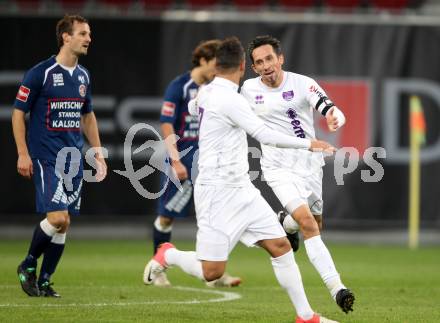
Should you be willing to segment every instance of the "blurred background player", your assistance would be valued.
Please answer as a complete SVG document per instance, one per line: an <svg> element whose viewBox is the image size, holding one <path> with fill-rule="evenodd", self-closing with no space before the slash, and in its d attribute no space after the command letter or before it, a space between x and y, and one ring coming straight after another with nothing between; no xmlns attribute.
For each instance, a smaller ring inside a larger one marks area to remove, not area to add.
<svg viewBox="0 0 440 323"><path fill-rule="evenodd" d="M197 164L193 160L194 155L198 149L198 139L199 125L197 116L191 116L188 112L188 102L195 97L200 86L209 82L215 77L215 53L220 41L216 40L208 40L200 43L194 50L192 54L192 69L174 79L169 85L165 93L160 118L162 135L166 142L170 164L166 164L167 174L161 174L161 190L166 184L166 189L159 199L157 209L158 215L153 226L153 255L157 250L158 246L162 243L171 241L172 226L175 218L182 218L187 216L193 205L193 185L191 180L192 166ZM225 274L221 279L208 285L212 286L235 286L240 284L242 279ZM170 286L170 282L164 273L155 277L154 284L158 286ZM180 191L167 177L176 177L183 185ZM171 139L174 135L178 136L177 142Z"/></svg>
<svg viewBox="0 0 440 323"><path fill-rule="evenodd" d="M101 147L96 118L92 110L89 72L78 63L78 58L87 53L91 40L91 32L87 20L80 16L66 16L57 23L56 31L59 53L31 68L25 75L15 100L12 118L13 131L18 153L17 169L20 175L33 179L36 191L36 208L38 213L45 213L47 217L36 226L27 256L18 267L17 271L22 288L29 296L61 297L54 290L50 281L63 252L71 214L78 214L80 209L83 169L81 151L83 144L82 130L91 146L95 148L98 168L97 180L103 180L106 175L106 165L101 152ZM37 260L44 252L44 256L38 280L36 274ZM26 134L25 115L30 112L30 118L26 143ZM65 175L73 172L77 174L67 180ZM66 148L72 152L68 155L61 150Z"/></svg>
<svg viewBox="0 0 440 323"><path fill-rule="evenodd" d="M176 265L186 272L203 280L212 281L222 276L225 271L229 254L240 240L247 246L259 245L271 255L271 261L276 277L289 296L297 312L297 323L315 323L334 322L314 313L309 304L303 288L301 276L290 245L276 215L250 180L249 173L247 133L259 141L269 145L284 147L307 149L319 148L334 151L332 146L324 142L293 137L271 130L252 111L245 99L238 94L239 83L245 72L245 53L240 41L235 37L224 39L217 52L216 57L217 77L198 94L196 105L192 100L190 109L191 113L199 115L200 125L200 134L199 173L195 186L195 203L198 229L196 243L196 252L187 252L178 250L170 243L162 244L151 261L147 264L148 282L151 284L157 274L164 272L167 267Z"/></svg>
<svg viewBox="0 0 440 323"><path fill-rule="evenodd" d="M325 117L330 131L335 131L345 123L345 118L341 111L335 106L322 89L312 78L302 75L281 70L284 60L279 40L270 36L258 36L249 44L248 53L252 63L252 69L260 76L244 82L241 92L251 105L256 113L268 127L295 138L315 139L315 134L313 122L313 111L317 111ZM304 239L305 248L310 261L318 272L329 290L333 298L345 313L352 310L355 295L343 285L330 254L327 248L321 239L320 232L322 225L322 212L323 208L322 193L322 168L324 161L322 152L312 152L300 149L286 149L262 144L262 153L261 165L265 179L283 206L290 215L281 219L285 228L289 229L288 221L294 226L294 220L298 223Z"/></svg>

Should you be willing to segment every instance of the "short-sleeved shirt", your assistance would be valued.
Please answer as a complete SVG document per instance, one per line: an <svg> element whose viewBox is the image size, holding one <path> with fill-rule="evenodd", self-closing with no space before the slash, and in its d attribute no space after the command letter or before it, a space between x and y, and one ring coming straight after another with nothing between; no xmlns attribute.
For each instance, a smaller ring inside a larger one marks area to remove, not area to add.
<svg viewBox="0 0 440 323"><path fill-rule="evenodd" d="M198 142L199 126L198 117L190 115L188 111L188 102L196 96L198 91L199 87L191 77L189 71L179 76L172 81L167 88L164 96L164 100L161 111L160 122L173 124L175 134L179 136L179 139L176 144L179 152L185 151L188 147L192 149L187 152L188 157L192 156L198 147ZM189 158L182 158L183 163L184 161Z"/></svg>
<svg viewBox="0 0 440 323"><path fill-rule="evenodd" d="M53 56L31 68L25 75L18 92L14 103L14 107L26 113L30 112L30 119L27 138L31 159L56 160L58 152L64 147L73 147L81 151L83 144L83 138L80 125L81 115L92 112L91 97L91 89L89 72L79 64L70 71L56 62L55 56Z"/></svg>
<svg viewBox="0 0 440 323"><path fill-rule="evenodd" d="M259 130L264 127L264 122L254 114L243 96L237 93L238 85L224 78L217 77L209 84L201 89L197 99L198 103L190 113L199 114L200 124L199 157L198 163L199 171L197 184L208 184L240 187L249 185L250 181L248 172L249 168L248 157L248 145L246 133L252 136Z"/></svg>
<svg viewBox="0 0 440 323"><path fill-rule="evenodd" d="M264 122L270 128L293 137L315 139L315 135L313 114L315 110L325 115L328 110L329 100L323 89L311 77L289 72L283 72L283 81L278 88L270 88L261 81L261 77L252 78L245 81L241 89L241 94L247 99L253 110ZM281 148L262 145L263 154L261 164L263 170L283 168L297 172L305 176L319 171L324 164L323 154L300 149Z"/></svg>

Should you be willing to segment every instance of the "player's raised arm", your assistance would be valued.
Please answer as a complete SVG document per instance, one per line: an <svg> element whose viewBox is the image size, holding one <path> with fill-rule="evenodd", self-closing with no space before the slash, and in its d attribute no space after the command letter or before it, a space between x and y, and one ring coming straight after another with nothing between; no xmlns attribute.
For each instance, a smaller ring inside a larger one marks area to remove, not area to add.
<svg viewBox="0 0 440 323"><path fill-rule="evenodd" d="M305 89L306 93L309 93L308 99L312 107L313 107L325 117L327 122L328 128L331 132L335 131L344 125L346 121L345 117L342 111L335 106L333 102L329 99L323 89L312 79L308 78L310 82L307 89Z"/></svg>
<svg viewBox="0 0 440 323"><path fill-rule="evenodd" d="M16 144L18 156L17 165L17 170L19 174L29 179L33 174L33 165L28 149L26 142L25 112L19 109L14 108L12 115L12 123L13 133Z"/></svg>

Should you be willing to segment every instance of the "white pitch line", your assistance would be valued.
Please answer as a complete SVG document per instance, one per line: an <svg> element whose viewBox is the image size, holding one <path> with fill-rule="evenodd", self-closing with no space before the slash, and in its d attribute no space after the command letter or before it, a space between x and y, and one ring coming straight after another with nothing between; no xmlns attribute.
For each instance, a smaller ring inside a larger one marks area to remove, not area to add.
<svg viewBox="0 0 440 323"><path fill-rule="evenodd" d="M159 304L193 304L210 303L223 302L235 300L239 299L242 297L239 293L231 292L227 292L216 290L205 289L186 287L180 286L176 286L171 288L184 291L200 292L202 293L220 295L221 297L212 299L204 300L199 300L195 299L184 301L165 301L167 300L159 301L131 302L98 303L78 303L56 304L52 303L40 304L14 304L8 303L0 304L0 308L13 307L95 307L118 306L148 305Z"/></svg>

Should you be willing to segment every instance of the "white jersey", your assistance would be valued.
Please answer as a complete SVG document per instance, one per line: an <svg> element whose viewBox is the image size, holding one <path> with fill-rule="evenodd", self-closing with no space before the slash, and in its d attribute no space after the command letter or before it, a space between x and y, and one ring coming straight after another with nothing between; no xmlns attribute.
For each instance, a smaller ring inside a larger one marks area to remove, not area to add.
<svg viewBox="0 0 440 323"><path fill-rule="evenodd" d="M199 129L199 150L198 167L199 173L196 182L199 184L222 184L234 186L246 186L250 181L248 173L249 167L247 153L248 155L248 146L246 132L234 120L241 119L245 120L248 115L253 113L249 105L245 100L238 92L238 85L226 79L216 77L211 83L201 88L197 98L197 106L200 124ZM256 122L248 124L250 131L254 131L258 128L263 126L263 122L255 117Z"/></svg>
<svg viewBox="0 0 440 323"><path fill-rule="evenodd" d="M315 139L314 123L313 114L315 109L324 115L332 104L320 86L312 79L306 76L289 72L283 72L283 80L279 88L270 88L263 83L259 77L245 81L241 89L241 93L250 104L254 111L264 122L270 128L293 137ZM284 168L306 176L319 170L324 164L322 153L312 152L305 150L272 147L262 144L263 157L261 161L262 171Z"/></svg>

